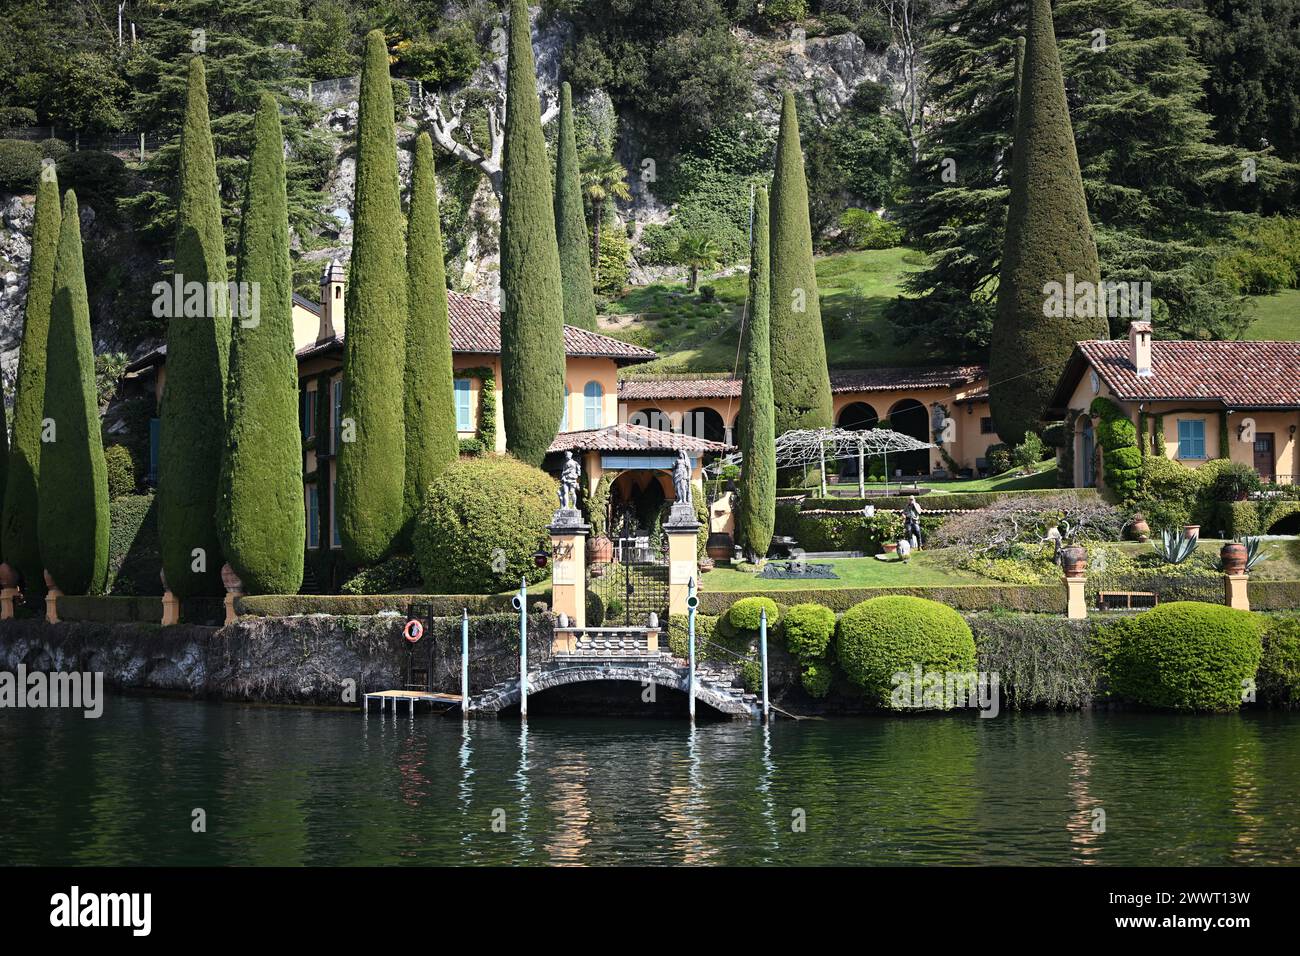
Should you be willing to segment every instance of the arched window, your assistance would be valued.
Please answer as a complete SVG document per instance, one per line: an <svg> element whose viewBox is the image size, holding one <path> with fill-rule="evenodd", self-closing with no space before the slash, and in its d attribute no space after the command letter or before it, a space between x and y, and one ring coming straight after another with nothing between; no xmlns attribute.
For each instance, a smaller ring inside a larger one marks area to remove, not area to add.
<svg viewBox="0 0 1300 956"><path fill-rule="evenodd" d="M603 389L599 382L593 380L588 382L584 388L584 429L595 429L603 427Z"/></svg>
<svg viewBox="0 0 1300 956"><path fill-rule="evenodd" d="M559 431L563 433L569 430L568 420L570 393L570 390L566 383L564 391L563 413Z"/></svg>

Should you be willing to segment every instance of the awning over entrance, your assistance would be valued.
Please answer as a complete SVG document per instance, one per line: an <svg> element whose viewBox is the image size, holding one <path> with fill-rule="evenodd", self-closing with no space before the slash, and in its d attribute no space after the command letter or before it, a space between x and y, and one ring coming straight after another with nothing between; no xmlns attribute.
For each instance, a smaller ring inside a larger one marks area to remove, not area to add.
<svg viewBox="0 0 1300 956"><path fill-rule="evenodd" d="M550 453L569 451L594 451L602 453L668 454L675 459L677 451L684 450L694 459L702 454L724 454L733 448L729 444L681 433L621 423L603 428L566 432L558 435L549 448ZM657 466L637 465L636 467L653 467Z"/></svg>

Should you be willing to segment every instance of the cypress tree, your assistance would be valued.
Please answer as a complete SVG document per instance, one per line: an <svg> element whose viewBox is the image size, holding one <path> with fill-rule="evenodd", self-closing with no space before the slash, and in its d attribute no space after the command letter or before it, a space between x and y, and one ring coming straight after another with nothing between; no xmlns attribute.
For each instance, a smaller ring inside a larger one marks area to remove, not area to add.
<svg viewBox="0 0 1300 956"><path fill-rule="evenodd" d="M405 436L403 391L407 313L407 280L398 266L406 256L397 167L393 100L386 45L382 32L374 29L366 37L357 120L356 179L353 214L354 235L346 303L347 329L345 337L342 409L336 500L339 532L346 558L357 564L374 564L389 553L403 524Z"/></svg>
<svg viewBox="0 0 1300 956"><path fill-rule="evenodd" d="M555 179L555 223L561 268L565 325L596 331L596 310L591 271L591 248L586 226L575 137L570 83L561 83L561 93Z"/></svg>
<svg viewBox="0 0 1300 956"><path fill-rule="evenodd" d="M220 569L223 563L216 524L221 464L225 445L226 391L231 325L227 298L228 278L214 150L208 113L204 66L200 56L190 59L180 161L180 187L174 269L187 287L194 282L209 291L197 316L175 302L167 326L167 377L161 401L158 502L159 535L162 564L169 588L179 597L221 593Z"/></svg>
<svg viewBox="0 0 1300 956"><path fill-rule="evenodd" d="M69 190L64 198L55 266L48 340L43 417L52 421L53 431L41 445L41 493L38 500L38 533L42 563L60 589L69 594L99 593L104 589L108 574L109 521L107 474L101 439L94 362L76 194Z"/></svg>
<svg viewBox="0 0 1300 956"><path fill-rule="evenodd" d="M218 524L226 557L249 593L296 594L302 585L305 531L301 436L297 416L298 391L292 315L292 283L283 141L276 99L263 92L255 117L237 261L238 306L231 349L228 417L229 433L222 466ZM253 289L257 290L258 313L247 312Z"/></svg>
<svg viewBox="0 0 1300 956"><path fill-rule="evenodd" d="M541 126L526 0L511 0L502 186L501 256L502 319L501 323L502 403L507 448L514 456L531 465L539 466L561 423L564 387L563 296L547 151Z"/></svg>
<svg viewBox="0 0 1300 956"><path fill-rule="evenodd" d="M42 425L46 370L46 353L60 225L58 182L54 165L44 167L38 183L31 241L32 253L28 276L28 289L17 375L12 444L5 489L0 554L20 574L29 593L43 590L43 571L37 535L37 516Z"/></svg>
<svg viewBox="0 0 1300 956"><path fill-rule="evenodd" d="M776 480L774 412L770 346L769 201L767 189L760 186L756 193L749 282L749 328L747 332L741 401L738 422L743 460L739 484L739 511L738 516L739 544L752 562L766 557L774 529Z"/></svg>
<svg viewBox="0 0 1300 956"><path fill-rule="evenodd" d="M784 96L776 152L776 162L771 195L770 263L771 267L771 361L776 434L793 429L827 427L833 424L833 410L812 248L807 188L794 95L787 91Z"/></svg>
<svg viewBox="0 0 1300 956"><path fill-rule="evenodd" d="M447 293L432 142L428 132L417 136L413 168L407 242L407 274L409 313L406 337L406 362L404 396L406 438L404 542L410 542L410 524L421 505L431 482L459 454L459 441L457 436Z"/></svg>
<svg viewBox="0 0 1300 956"><path fill-rule="evenodd" d="M990 353L990 407L999 436L1007 443L1020 443L1026 431L1038 429L1049 399L1076 340L1108 337L1108 322L1104 316L1044 315L1047 282L1066 284L1070 274L1075 284L1100 281L1099 265L1080 173L1053 27L1050 0L1031 0L1013 148L1009 208Z"/></svg>

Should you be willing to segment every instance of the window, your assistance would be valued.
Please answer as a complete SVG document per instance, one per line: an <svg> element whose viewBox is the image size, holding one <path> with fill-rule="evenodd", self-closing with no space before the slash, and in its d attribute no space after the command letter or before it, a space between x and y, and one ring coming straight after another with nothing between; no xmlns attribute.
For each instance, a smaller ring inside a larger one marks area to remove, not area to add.
<svg viewBox="0 0 1300 956"><path fill-rule="evenodd" d="M319 548L319 498L318 489L315 484L310 484L307 490L307 548Z"/></svg>
<svg viewBox="0 0 1300 956"><path fill-rule="evenodd" d="M569 431L568 420L570 389L566 384L564 391L564 397L562 418L559 431L562 433Z"/></svg>
<svg viewBox="0 0 1300 956"><path fill-rule="evenodd" d="M991 434L995 431L992 417L981 417L980 422L980 428L981 434Z"/></svg>
<svg viewBox="0 0 1300 956"><path fill-rule="evenodd" d="M308 389L303 391L302 432L303 440L309 440L315 437L315 428L319 393L317 389Z"/></svg>
<svg viewBox="0 0 1300 956"><path fill-rule="evenodd" d="M471 400L471 379L455 379L454 384L454 391L456 415L456 427L458 432L468 432L473 431Z"/></svg>
<svg viewBox="0 0 1300 956"><path fill-rule="evenodd" d="M1179 446L1178 455L1179 459L1201 460L1206 458L1205 437L1205 419L1179 419L1178 424L1178 440Z"/></svg>
<svg viewBox="0 0 1300 956"><path fill-rule="evenodd" d="M603 414L602 410L603 402L603 389L597 381L589 381L584 388L584 429L594 429L602 427Z"/></svg>
<svg viewBox="0 0 1300 956"><path fill-rule="evenodd" d="M337 488L337 479L333 478L331 482L330 505L331 546L335 548L341 548L341 542L338 525L337 514L338 513L336 492Z"/></svg>
<svg viewBox="0 0 1300 956"><path fill-rule="evenodd" d="M343 384L342 379L332 382L333 412L333 432L332 451L337 454L340 438L340 434L342 423L342 396Z"/></svg>

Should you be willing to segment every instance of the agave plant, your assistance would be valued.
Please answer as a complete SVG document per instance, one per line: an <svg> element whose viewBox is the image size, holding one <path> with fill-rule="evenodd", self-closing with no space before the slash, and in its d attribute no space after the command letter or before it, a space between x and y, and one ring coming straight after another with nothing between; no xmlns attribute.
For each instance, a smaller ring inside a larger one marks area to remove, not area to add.
<svg viewBox="0 0 1300 956"><path fill-rule="evenodd" d="M1182 564L1197 548L1199 541L1198 537L1190 537L1180 530L1169 528L1162 531L1160 539L1152 542L1155 551L1166 564Z"/></svg>
<svg viewBox="0 0 1300 956"><path fill-rule="evenodd" d="M1259 536L1244 536L1240 540L1247 550L1246 572L1249 573L1257 563L1267 560L1268 556L1263 549L1263 538Z"/></svg>

